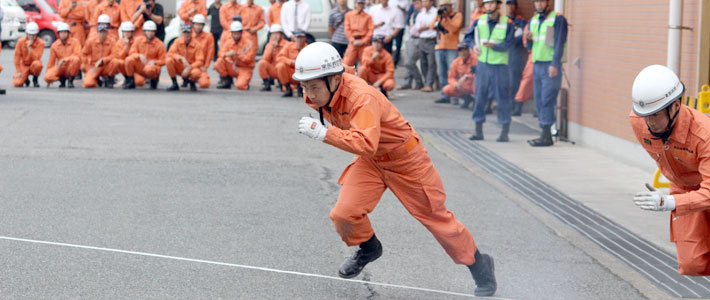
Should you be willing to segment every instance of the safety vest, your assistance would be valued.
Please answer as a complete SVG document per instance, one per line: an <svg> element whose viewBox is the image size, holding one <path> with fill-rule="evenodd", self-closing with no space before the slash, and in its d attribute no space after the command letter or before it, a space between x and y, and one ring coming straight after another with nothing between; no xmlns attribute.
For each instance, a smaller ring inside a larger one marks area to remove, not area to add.
<svg viewBox="0 0 710 300"><path fill-rule="evenodd" d="M507 36L508 16L500 16L498 24L494 27L492 33L488 24L488 14L483 14L478 20L477 26L479 42L491 41L495 44L501 43L505 41ZM496 51L491 48L480 46L481 52L477 60L480 62L497 65L508 65L508 51Z"/></svg>
<svg viewBox="0 0 710 300"><path fill-rule="evenodd" d="M545 20L540 25L540 14L537 14L530 22L529 29L533 37L533 45L532 50L533 58L533 62L550 62L553 60L554 52L554 48L550 46L546 45L546 36L548 29L554 30L554 25L557 14L555 11L551 11Z"/></svg>

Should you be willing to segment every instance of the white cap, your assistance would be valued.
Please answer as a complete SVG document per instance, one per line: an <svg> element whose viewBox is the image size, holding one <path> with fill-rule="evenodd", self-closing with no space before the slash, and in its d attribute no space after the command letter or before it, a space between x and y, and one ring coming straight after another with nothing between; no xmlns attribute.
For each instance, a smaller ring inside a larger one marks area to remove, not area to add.
<svg viewBox="0 0 710 300"><path fill-rule="evenodd" d="M151 21L145 21L142 27L143 32L144 31L155 31L157 30L157 26L155 22Z"/></svg>
<svg viewBox="0 0 710 300"><path fill-rule="evenodd" d="M120 26L119 30L123 32L124 31L135 31L135 27L133 23L129 22L125 21L127 22L122 22Z"/></svg>
<svg viewBox="0 0 710 300"><path fill-rule="evenodd" d="M27 24L26 29L26 33L29 35L34 35L38 34L39 30L38 24L34 22L31 22Z"/></svg>
<svg viewBox="0 0 710 300"><path fill-rule="evenodd" d="M243 29L242 23L238 21L233 21L230 26L230 30L231 32L242 31Z"/></svg>
<svg viewBox="0 0 710 300"><path fill-rule="evenodd" d="M59 22L57 25L57 32L66 31L70 31L70 28L68 24L63 22Z"/></svg>
<svg viewBox="0 0 710 300"><path fill-rule="evenodd" d="M283 33L283 29L281 25L279 24L274 24L270 26L269 32L279 32Z"/></svg>
<svg viewBox="0 0 710 300"><path fill-rule="evenodd" d="M201 14L197 14L193 16L192 21L194 23L199 23L204 24L205 22L205 16Z"/></svg>
<svg viewBox="0 0 710 300"><path fill-rule="evenodd" d="M98 18L98 23L110 23L110 19L109 15L105 14L101 14Z"/></svg>
<svg viewBox="0 0 710 300"><path fill-rule="evenodd" d="M683 95L685 88L677 75L672 70L665 66L659 65L650 65L643 69L637 76L634 81L632 89L633 109L636 115L643 117L655 114L665 108Z"/></svg>
<svg viewBox="0 0 710 300"><path fill-rule="evenodd" d="M339 74L345 71L344 69L341 58L338 52L331 44L323 42L315 42L303 48L299 53L296 59L295 66L295 72L292 76L293 79L297 81L306 81L331 75Z"/></svg>

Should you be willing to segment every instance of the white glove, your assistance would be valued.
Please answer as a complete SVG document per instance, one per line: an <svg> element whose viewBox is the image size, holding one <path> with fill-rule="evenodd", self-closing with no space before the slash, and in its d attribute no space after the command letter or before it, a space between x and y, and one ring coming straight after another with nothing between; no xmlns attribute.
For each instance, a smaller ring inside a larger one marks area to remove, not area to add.
<svg viewBox="0 0 710 300"><path fill-rule="evenodd" d="M299 133L303 134L309 137L320 141L324 140L327 132L327 128L321 124L318 120L313 118L304 116L300 119L299 124Z"/></svg>
<svg viewBox="0 0 710 300"><path fill-rule="evenodd" d="M633 199L635 205L645 210L658 211L671 211L675 209L675 201L672 195L666 195L647 184L646 183L646 187L650 190L636 193Z"/></svg>

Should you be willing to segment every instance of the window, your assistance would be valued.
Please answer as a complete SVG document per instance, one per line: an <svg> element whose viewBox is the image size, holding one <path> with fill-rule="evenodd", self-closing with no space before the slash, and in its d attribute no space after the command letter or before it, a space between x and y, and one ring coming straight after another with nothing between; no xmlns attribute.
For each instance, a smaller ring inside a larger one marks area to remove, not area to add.
<svg viewBox="0 0 710 300"><path fill-rule="evenodd" d="M19 5L24 11L29 12L34 12L39 13L41 12L39 7L34 3L34 0L19 0L18 3Z"/></svg>
<svg viewBox="0 0 710 300"><path fill-rule="evenodd" d="M36 0L42 8L44 10L49 13L54 14L56 14L57 13L55 9L44 0Z"/></svg>

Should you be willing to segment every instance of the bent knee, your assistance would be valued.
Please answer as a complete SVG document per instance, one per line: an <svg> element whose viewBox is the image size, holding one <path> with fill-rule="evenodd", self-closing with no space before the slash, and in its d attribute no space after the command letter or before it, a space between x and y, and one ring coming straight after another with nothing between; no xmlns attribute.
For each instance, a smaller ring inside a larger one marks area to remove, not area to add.
<svg viewBox="0 0 710 300"><path fill-rule="evenodd" d="M710 276L710 253L705 253L707 254L688 260L679 260L679 267L678 267L680 275L697 276Z"/></svg>

